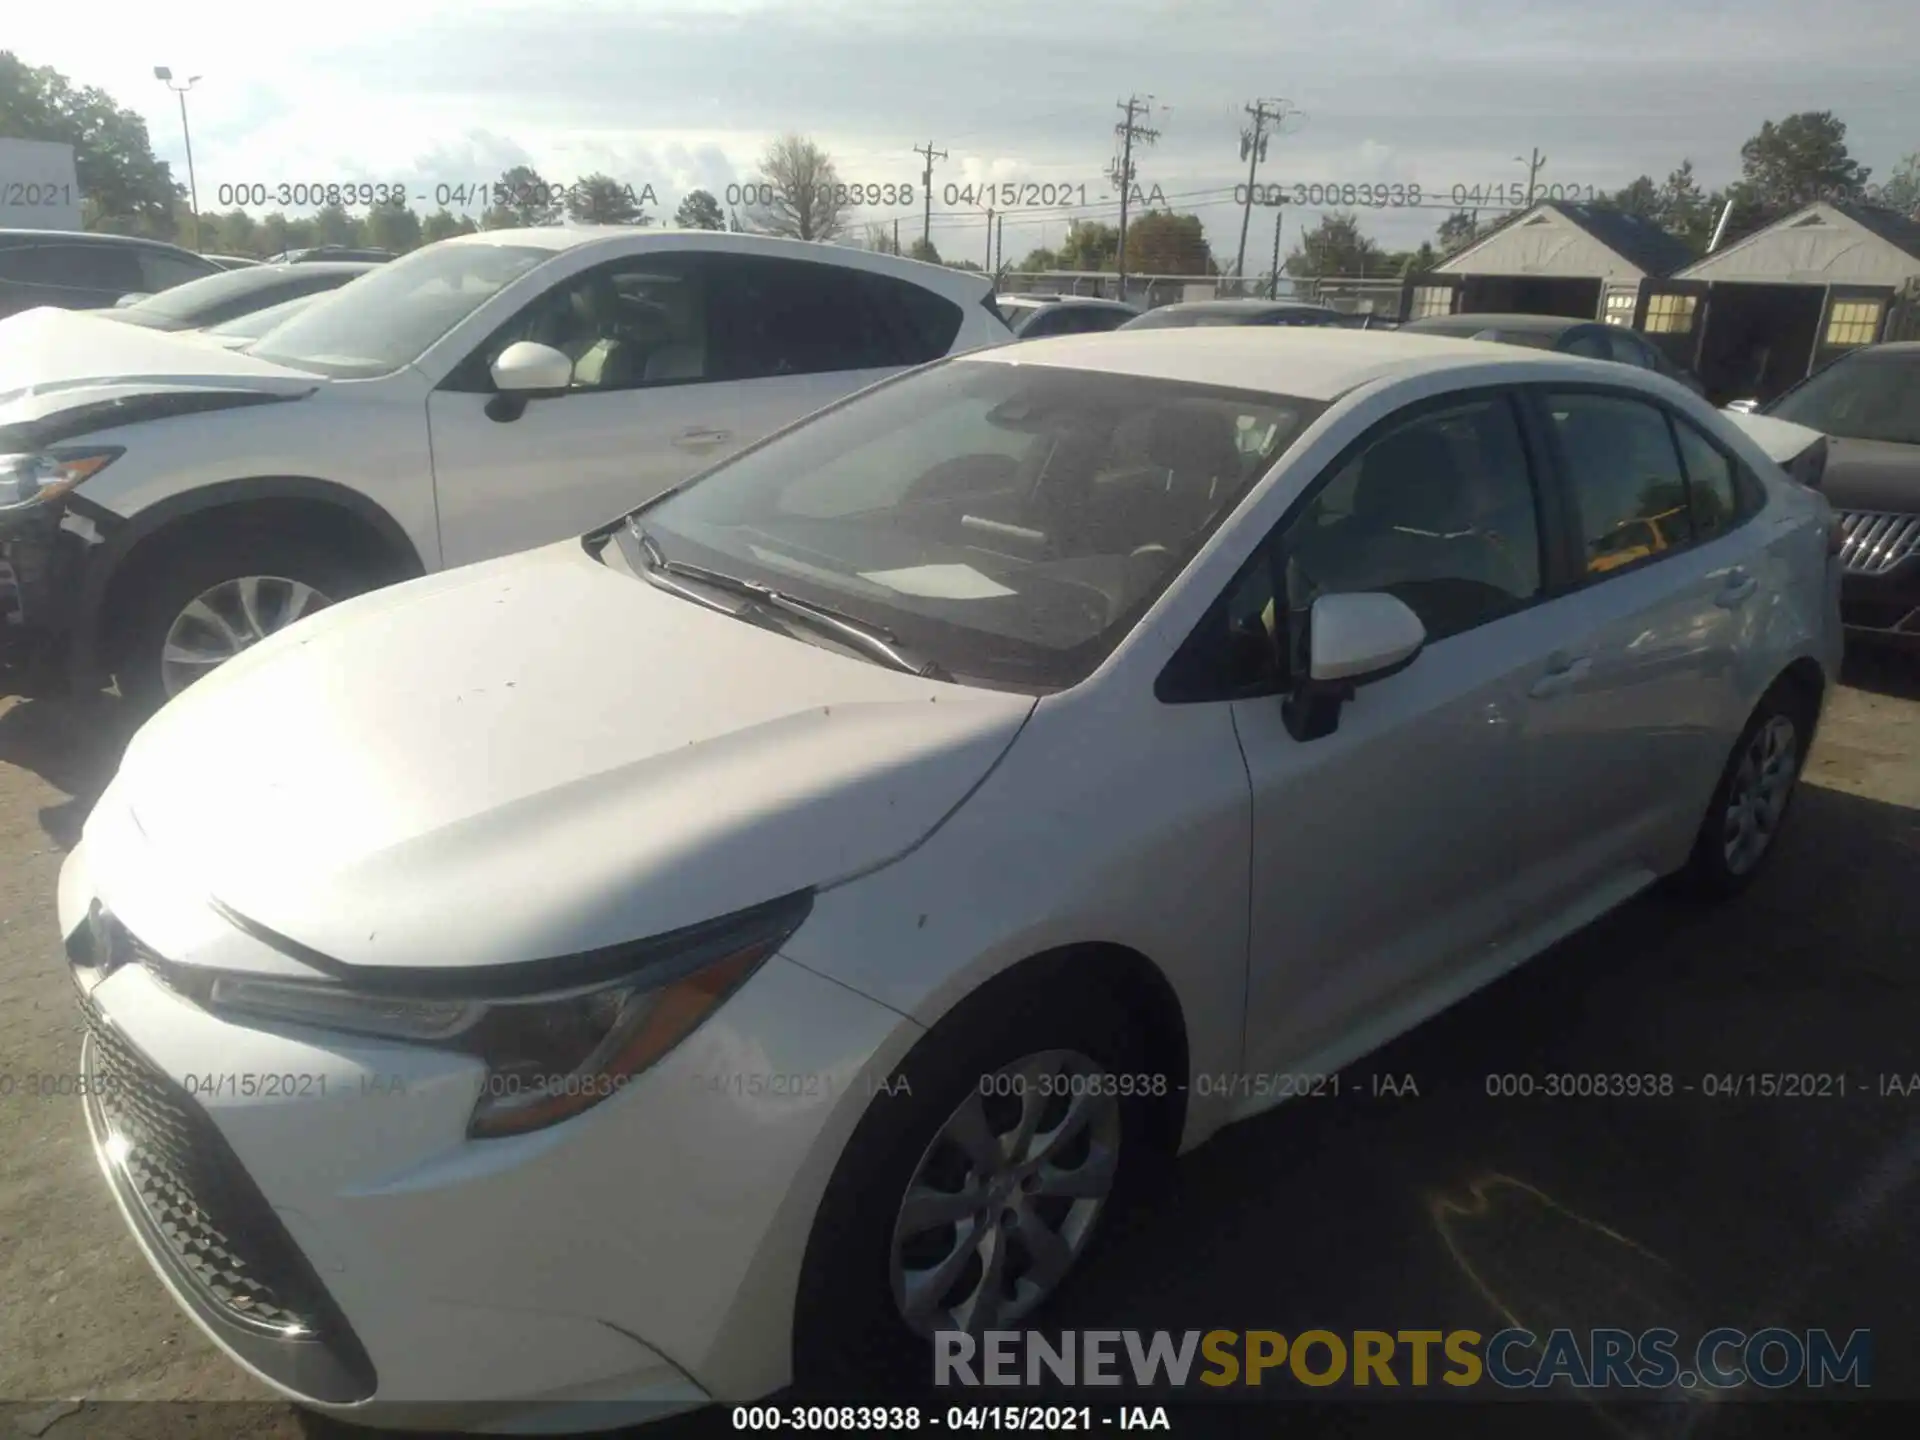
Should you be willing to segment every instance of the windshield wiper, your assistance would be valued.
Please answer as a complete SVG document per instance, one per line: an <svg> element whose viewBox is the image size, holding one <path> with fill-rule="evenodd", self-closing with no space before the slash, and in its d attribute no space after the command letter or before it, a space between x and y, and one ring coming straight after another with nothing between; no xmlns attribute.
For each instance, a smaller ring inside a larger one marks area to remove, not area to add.
<svg viewBox="0 0 1920 1440"><path fill-rule="evenodd" d="M794 597L764 585L686 562L668 560L650 535L633 519L627 524L652 567L663 573L742 597L753 606L798 619L854 647L887 666L922 678L951 683L952 675L935 661L918 657L904 648L891 632L832 608Z"/></svg>

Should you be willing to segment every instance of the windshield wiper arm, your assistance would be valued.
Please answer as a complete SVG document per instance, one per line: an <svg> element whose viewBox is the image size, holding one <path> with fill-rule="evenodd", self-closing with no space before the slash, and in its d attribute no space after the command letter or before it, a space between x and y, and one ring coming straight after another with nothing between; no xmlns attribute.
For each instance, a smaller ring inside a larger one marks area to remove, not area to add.
<svg viewBox="0 0 1920 1440"><path fill-rule="evenodd" d="M894 669L925 678L951 683L951 674L935 661L918 658L904 650L891 632L824 605L793 597L765 585L686 562L667 560L652 537L635 521L628 525L652 566L663 573L737 595L762 608L776 610L828 632Z"/></svg>

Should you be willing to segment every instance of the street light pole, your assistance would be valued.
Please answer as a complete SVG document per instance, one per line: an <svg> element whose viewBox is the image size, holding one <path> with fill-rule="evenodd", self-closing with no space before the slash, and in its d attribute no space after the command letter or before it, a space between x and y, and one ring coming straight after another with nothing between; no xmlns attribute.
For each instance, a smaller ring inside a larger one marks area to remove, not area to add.
<svg viewBox="0 0 1920 1440"><path fill-rule="evenodd" d="M155 66L154 75L177 94L178 98L189 173L190 195L190 207L193 220L194 249L199 251L201 240L197 202L197 182L195 176L186 103L186 93L203 77L193 76L183 84L174 84L169 66Z"/></svg>

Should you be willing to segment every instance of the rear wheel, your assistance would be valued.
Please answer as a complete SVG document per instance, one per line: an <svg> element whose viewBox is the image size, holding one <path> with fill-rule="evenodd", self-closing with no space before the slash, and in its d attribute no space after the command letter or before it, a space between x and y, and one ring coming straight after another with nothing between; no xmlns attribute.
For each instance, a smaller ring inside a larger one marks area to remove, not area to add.
<svg viewBox="0 0 1920 1440"><path fill-rule="evenodd" d="M1686 888L1705 898L1729 897L1747 888L1773 850L1804 764L1816 707L1799 688L1781 683L1761 700L1732 752L1703 819L1690 860L1681 877Z"/></svg>
<svg viewBox="0 0 1920 1440"><path fill-rule="evenodd" d="M367 570L322 546L292 539L224 537L190 543L165 558L145 577L123 613L131 616L116 674L123 698L142 711L154 710L227 661L302 618L371 586Z"/></svg>

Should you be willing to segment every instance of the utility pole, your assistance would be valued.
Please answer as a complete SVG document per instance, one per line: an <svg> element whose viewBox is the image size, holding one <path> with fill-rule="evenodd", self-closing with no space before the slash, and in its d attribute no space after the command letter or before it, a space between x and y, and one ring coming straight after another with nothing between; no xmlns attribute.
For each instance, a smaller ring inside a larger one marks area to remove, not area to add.
<svg viewBox="0 0 1920 1440"><path fill-rule="evenodd" d="M901 254L899 236L899 220L897 216L893 219L893 253L897 255Z"/></svg>
<svg viewBox="0 0 1920 1440"><path fill-rule="evenodd" d="M1267 124L1272 121L1276 132L1290 112L1290 101L1280 100L1258 100L1243 109L1252 119L1252 124L1241 132L1241 158L1249 160L1246 198L1243 207L1243 220L1234 273L1238 277L1244 277L1244 263L1257 166L1266 156L1268 137Z"/></svg>
<svg viewBox="0 0 1920 1440"><path fill-rule="evenodd" d="M1272 267L1270 275L1269 299L1277 299L1277 291L1282 223L1284 211L1284 198L1281 203L1274 205L1275 215L1272 258Z"/></svg>
<svg viewBox="0 0 1920 1440"><path fill-rule="evenodd" d="M986 237L986 251L984 263L984 269L989 274L993 273L994 249L994 237L996 213L990 206L987 212Z"/></svg>
<svg viewBox="0 0 1920 1440"><path fill-rule="evenodd" d="M996 273L1004 264L1004 213L996 218L996 229L994 246L996 259L995 267Z"/></svg>
<svg viewBox="0 0 1920 1440"><path fill-rule="evenodd" d="M925 157L925 164L923 174L923 186L925 197L925 212L923 222L923 245L930 246L931 181L934 159L944 160L949 157L944 150L935 151L931 140L923 147L913 147L915 153Z"/></svg>
<svg viewBox="0 0 1920 1440"><path fill-rule="evenodd" d="M1528 165L1528 180L1526 196L1526 206L1531 208L1536 190L1536 177L1547 158L1535 147L1531 153L1531 159L1515 156L1515 162Z"/></svg>
<svg viewBox="0 0 1920 1440"><path fill-rule="evenodd" d="M1126 261L1125 248L1130 196L1135 176L1132 154L1135 141L1149 145L1159 139L1159 132L1136 123L1150 112L1152 96L1133 96L1124 102L1115 102L1125 112L1125 120L1114 128L1121 141L1121 151L1111 175L1121 194L1116 264L1118 273L1118 298L1124 301L1126 293Z"/></svg>
<svg viewBox="0 0 1920 1440"><path fill-rule="evenodd" d="M194 248L199 251L201 243L200 226L197 202L197 182L195 178L185 94L203 77L194 76L182 83L175 83L170 67L156 65L153 74L178 95L190 187L190 206L193 220Z"/></svg>

